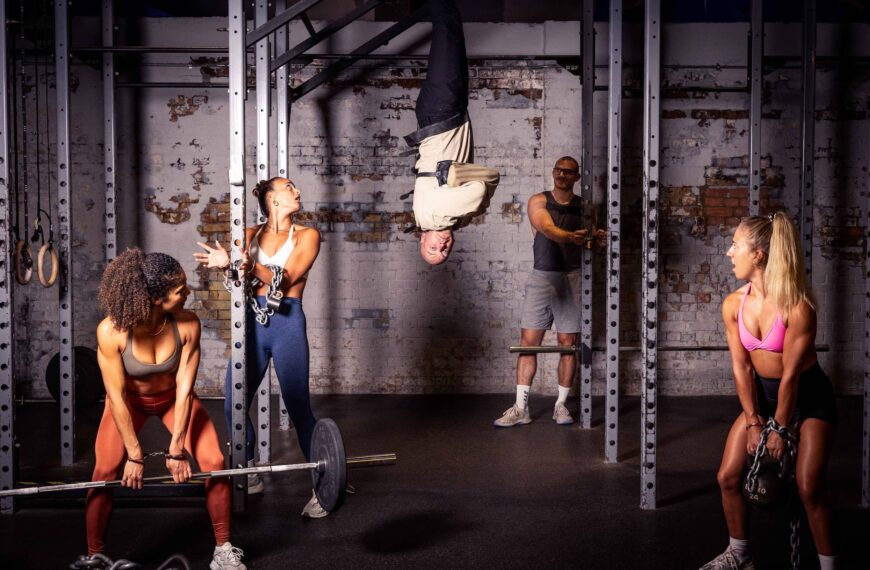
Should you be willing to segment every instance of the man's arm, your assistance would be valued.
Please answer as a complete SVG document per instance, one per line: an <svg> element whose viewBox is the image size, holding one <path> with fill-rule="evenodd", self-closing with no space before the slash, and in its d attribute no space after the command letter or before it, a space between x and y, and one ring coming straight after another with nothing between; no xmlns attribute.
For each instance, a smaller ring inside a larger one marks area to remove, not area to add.
<svg viewBox="0 0 870 570"><path fill-rule="evenodd" d="M546 197L542 192L534 195L529 199L528 206L529 219L534 232L540 232L549 239L557 243L572 243L578 245L583 243L589 231L585 229L573 231L567 231L556 226L550 214L546 208Z"/></svg>

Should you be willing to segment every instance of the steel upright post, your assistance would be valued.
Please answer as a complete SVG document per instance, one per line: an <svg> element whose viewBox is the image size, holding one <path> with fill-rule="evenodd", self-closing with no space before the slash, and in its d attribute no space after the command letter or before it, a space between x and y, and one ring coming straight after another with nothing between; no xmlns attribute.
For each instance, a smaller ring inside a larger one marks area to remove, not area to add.
<svg viewBox="0 0 870 570"><path fill-rule="evenodd" d="M277 176L288 177L288 155L289 117L288 94L288 63L276 69L276 112L277 134ZM289 30L289 24L277 29L275 33L275 56L280 57L288 50ZM286 0L275 0L276 10L276 15L286 10Z"/></svg>
<svg viewBox="0 0 870 570"><path fill-rule="evenodd" d="M60 417L61 465L66 466L74 464L75 448L75 401L73 333L73 279L71 246L72 240L72 212L70 195L69 105L70 101L69 82L69 29L67 0L55 0L55 53L56 75L57 155L58 215L59 241L58 246L60 273L59 279L60 325L59 331L60 347L59 371L60 375Z"/></svg>
<svg viewBox="0 0 870 570"><path fill-rule="evenodd" d="M114 54L108 50L102 56L104 119L104 166L105 188L105 258L107 263L113 260L117 254L116 221L116 187L115 160L116 156L115 147L116 143L115 130L115 91L114 68ZM113 0L103 0L102 7L102 41L103 47L114 47L114 37Z"/></svg>
<svg viewBox="0 0 870 570"><path fill-rule="evenodd" d="M749 215L758 215L759 211L761 180L760 153L761 141L762 96L763 80L763 25L762 0L751 0L750 45L750 114L749 199Z"/></svg>
<svg viewBox="0 0 870 570"><path fill-rule="evenodd" d="M243 0L229 0L228 10L229 62L230 166L229 170L231 230L233 256L237 261L239 248L244 242L246 202L245 181L245 123L246 73L247 65L245 49L246 22ZM226 396L232 398L231 468L245 467L247 459L246 438L246 376L245 335L247 321L245 292L241 281L235 281L231 296L231 380L232 388ZM234 477L233 488L233 508L235 512L244 512L247 493L247 477Z"/></svg>
<svg viewBox="0 0 870 570"><path fill-rule="evenodd" d="M594 44L595 38L594 23L593 0L583 0L583 10L581 30L582 83L581 100L582 124L581 196L584 207L583 211L584 225L591 233L593 224L592 208L594 207L593 172L593 109L595 70L594 63ZM583 250L580 299L582 316L578 345L582 347L578 354L580 361L576 363L580 371L580 427L586 429L591 427L592 325L591 297L592 283L592 249L588 247Z"/></svg>
<svg viewBox="0 0 870 570"><path fill-rule="evenodd" d="M290 108L289 101L289 75L288 71L289 63L285 63L276 69L276 100L277 144L277 170L278 176L289 177L289 154L288 156ZM278 28L275 33L275 53L276 59L288 51L289 44L289 24ZM283 398L279 396L279 429L286 432L290 427L289 416ZM276 15L286 10L286 0L275 0L276 10Z"/></svg>
<svg viewBox="0 0 870 570"><path fill-rule="evenodd" d="M8 107L7 28L4 24L0 29L0 102L0 490L8 490L13 488L17 469L17 455L15 445L15 386L13 372L12 349L12 277L9 253L10 220L9 169L9 134L8 130L9 118ZM10 497L0 498L0 514L11 514L14 510L14 500ZM6 0L0 0L0 21L6 22Z"/></svg>
<svg viewBox="0 0 870 570"><path fill-rule="evenodd" d="M660 101L660 0L647 0L645 13L644 88L644 99L643 201L644 221L642 252L643 273L642 294L641 379L641 508L647 510L656 509L657 395L657 366L659 247L659 189Z"/></svg>
<svg viewBox="0 0 870 570"><path fill-rule="evenodd" d="M270 178L270 143L269 134L270 102L270 62L271 56L269 35L256 43L256 67L257 135L257 159L256 178L261 180ZM262 464L268 464L270 460L271 436L271 373L267 373L261 381L257 393L258 402L257 407L258 416L257 427L257 459ZM255 28L262 26L268 21L268 0L257 0L255 11ZM266 212L260 212L262 217Z"/></svg>
<svg viewBox="0 0 870 570"><path fill-rule="evenodd" d="M868 184L865 199L865 246L866 250L865 263L865 323L864 356L863 416L862 447L862 477L861 508L870 508L870 178Z"/></svg>
<svg viewBox="0 0 870 570"><path fill-rule="evenodd" d="M802 41L802 95L801 99L802 113L801 125L802 129L801 171L800 178L800 230L804 254L807 278L811 278L812 268L813 245L814 173L815 98L816 46L816 0L804 0L804 13Z"/></svg>
<svg viewBox="0 0 870 570"><path fill-rule="evenodd" d="M606 358L605 433L605 462L612 463L617 462L619 413L620 284L620 236L621 230L620 213L621 191L621 112L622 90L622 0L610 0L609 37L608 137L607 205L608 241L607 261Z"/></svg>

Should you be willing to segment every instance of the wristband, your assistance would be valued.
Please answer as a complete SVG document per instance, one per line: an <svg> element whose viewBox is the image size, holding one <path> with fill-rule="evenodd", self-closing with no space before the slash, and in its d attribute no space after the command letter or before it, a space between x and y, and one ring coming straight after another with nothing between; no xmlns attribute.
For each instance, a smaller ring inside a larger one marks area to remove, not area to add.
<svg viewBox="0 0 870 570"><path fill-rule="evenodd" d="M183 452L179 454L175 455L171 454L168 449L164 451L164 455L166 459L170 459L178 461L181 461L186 460L186 456Z"/></svg>
<svg viewBox="0 0 870 570"><path fill-rule="evenodd" d="M128 456L127 461L132 462L139 465L144 465L145 463L144 458L140 459L136 459L129 457Z"/></svg>

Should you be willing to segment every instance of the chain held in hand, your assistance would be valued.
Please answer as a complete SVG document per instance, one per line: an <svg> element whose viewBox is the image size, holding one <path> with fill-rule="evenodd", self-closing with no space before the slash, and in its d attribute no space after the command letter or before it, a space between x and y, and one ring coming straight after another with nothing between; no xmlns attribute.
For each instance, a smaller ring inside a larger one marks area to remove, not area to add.
<svg viewBox="0 0 870 570"><path fill-rule="evenodd" d="M777 506L787 497L789 488L794 482L794 468L796 462L799 439L796 430L791 430L777 423L772 416L763 427L759 441L744 483L743 494L747 501L754 506L768 508ZM799 540L800 513L795 509L791 516L790 525L791 529L790 542L791 552L790 561L792 570L798 570L800 565ZM773 459L768 452L766 446L769 435L775 431L782 439L786 448L785 453L780 461Z"/></svg>
<svg viewBox="0 0 870 570"><path fill-rule="evenodd" d="M279 307L284 294L280 287L283 276L283 269L276 265L265 265L273 274L266 297L266 307L261 309L252 291L263 282L253 276L249 279L245 279L245 295L255 316L256 321L262 325L267 325L271 316ZM231 292L233 285L241 285L239 269L241 262L237 259L224 274L224 287Z"/></svg>

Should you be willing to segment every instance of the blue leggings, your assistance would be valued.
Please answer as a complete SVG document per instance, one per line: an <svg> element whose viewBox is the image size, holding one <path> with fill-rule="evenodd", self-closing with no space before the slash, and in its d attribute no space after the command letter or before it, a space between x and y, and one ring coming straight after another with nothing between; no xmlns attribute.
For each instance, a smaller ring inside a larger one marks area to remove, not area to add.
<svg viewBox="0 0 870 570"><path fill-rule="evenodd" d="M265 374L269 358L271 357L279 382L281 395L295 429L300 446L306 460L310 460L311 439L316 421L310 406L309 387L309 349L306 331L306 319L300 299L284 297L279 308L270 318L266 327L256 321L252 310L248 310L246 342L246 411L250 407ZM231 363L227 363L225 412L229 434L232 434L232 400ZM254 426L248 414L246 426L247 460L253 459L255 443ZM259 307L265 307L265 296L256 296Z"/></svg>

